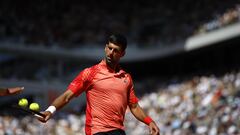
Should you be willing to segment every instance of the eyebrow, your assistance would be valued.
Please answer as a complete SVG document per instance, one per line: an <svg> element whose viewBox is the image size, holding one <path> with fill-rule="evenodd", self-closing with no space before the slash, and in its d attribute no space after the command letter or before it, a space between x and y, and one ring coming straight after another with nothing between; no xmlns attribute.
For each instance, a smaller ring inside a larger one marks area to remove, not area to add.
<svg viewBox="0 0 240 135"><path fill-rule="evenodd" d="M111 48L112 48L120 53L122 52L122 51L121 47L117 48L114 48L110 46L107 46Z"/></svg>

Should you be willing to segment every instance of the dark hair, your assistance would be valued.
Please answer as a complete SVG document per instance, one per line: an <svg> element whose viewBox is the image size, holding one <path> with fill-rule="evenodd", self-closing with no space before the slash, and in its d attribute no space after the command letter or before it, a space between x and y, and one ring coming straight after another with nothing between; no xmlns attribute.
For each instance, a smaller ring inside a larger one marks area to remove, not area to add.
<svg viewBox="0 0 240 135"><path fill-rule="evenodd" d="M110 36L107 41L107 44L111 42L111 43L121 46L122 50L124 51L127 47L127 41L126 37L120 34L114 34Z"/></svg>

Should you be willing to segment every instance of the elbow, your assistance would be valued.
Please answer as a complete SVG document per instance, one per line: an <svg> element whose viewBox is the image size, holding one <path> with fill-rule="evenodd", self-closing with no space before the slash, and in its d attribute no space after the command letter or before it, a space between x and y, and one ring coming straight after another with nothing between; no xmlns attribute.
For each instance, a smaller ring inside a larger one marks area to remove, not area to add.
<svg viewBox="0 0 240 135"><path fill-rule="evenodd" d="M74 95L71 91L67 91L62 95L61 100L61 101L65 103L65 104L69 102L70 102L70 101L74 96Z"/></svg>
<svg viewBox="0 0 240 135"><path fill-rule="evenodd" d="M66 104L67 103L72 99L72 98L73 97L69 95L67 96L66 96L64 100Z"/></svg>
<svg viewBox="0 0 240 135"><path fill-rule="evenodd" d="M132 104L130 105L129 106L130 110L133 111L137 109L138 105L139 104Z"/></svg>
<svg viewBox="0 0 240 135"><path fill-rule="evenodd" d="M65 97L64 101L66 102L64 103L68 103L70 100L70 98L69 97Z"/></svg>

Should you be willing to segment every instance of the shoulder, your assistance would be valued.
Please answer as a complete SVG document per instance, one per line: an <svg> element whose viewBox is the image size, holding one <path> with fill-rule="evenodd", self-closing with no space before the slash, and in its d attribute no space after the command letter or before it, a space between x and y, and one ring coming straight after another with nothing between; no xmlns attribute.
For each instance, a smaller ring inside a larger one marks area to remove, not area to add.
<svg viewBox="0 0 240 135"><path fill-rule="evenodd" d="M95 65L94 65L90 67L84 69L81 74L87 78L90 78L90 81L92 77L94 77L99 70L99 65L97 64Z"/></svg>
<svg viewBox="0 0 240 135"><path fill-rule="evenodd" d="M93 71L95 71L99 69L99 64L96 64L90 67L88 67L82 70L82 72L89 73Z"/></svg>
<svg viewBox="0 0 240 135"><path fill-rule="evenodd" d="M92 72L96 72L101 68L99 66L101 65L97 64L95 65L94 65L90 67L85 69L87 71L91 73Z"/></svg>

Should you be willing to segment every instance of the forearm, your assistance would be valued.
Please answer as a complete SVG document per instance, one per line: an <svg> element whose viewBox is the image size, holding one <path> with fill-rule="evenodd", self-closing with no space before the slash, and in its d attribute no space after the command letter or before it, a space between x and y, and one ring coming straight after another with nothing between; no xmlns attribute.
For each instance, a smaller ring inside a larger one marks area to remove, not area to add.
<svg viewBox="0 0 240 135"><path fill-rule="evenodd" d="M46 122L51 118L55 111L60 109L64 106L74 97L74 93L70 90L65 91L64 93L54 100L52 104L43 112L41 113L46 116L44 117L38 117L38 120L45 123Z"/></svg>
<svg viewBox="0 0 240 135"><path fill-rule="evenodd" d="M147 115L143 110L138 104L133 104L135 105L131 105L130 108L130 109L132 113L135 117L135 118L144 123L145 123L144 120L147 116Z"/></svg>
<svg viewBox="0 0 240 135"><path fill-rule="evenodd" d="M52 104L51 105L55 107L56 107L57 111L58 110L60 109L68 103L69 103L69 102L74 96L74 95L71 91L67 90L67 91L54 100Z"/></svg>
<svg viewBox="0 0 240 135"><path fill-rule="evenodd" d="M4 96L8 94L8 89L2 88L0 88L0 96Z"/></svg>
<svg viewBox="0 0 240 135"><path fill-rule="evenodd" d="M159 135L159 131L160 131L156 124L150 117L146 115L142 108L137 104L134 104L129 106L132 113L136 118L137 119L142 122L149 126L150 132L151 135Z"/></svg>

